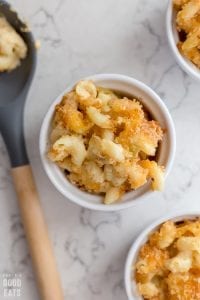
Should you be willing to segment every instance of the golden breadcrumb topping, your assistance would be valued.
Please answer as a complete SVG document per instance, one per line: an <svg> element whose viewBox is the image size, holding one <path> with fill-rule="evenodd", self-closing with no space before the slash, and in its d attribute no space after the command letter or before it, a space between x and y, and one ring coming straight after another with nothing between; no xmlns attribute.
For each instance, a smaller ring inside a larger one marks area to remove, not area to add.
<svg viewBox="0 0 200 300"><path fill-rule="evenodd" d="M177 29L180 34L180 40L178 44L178 47L181 53L192 62L200 69L200 0L174 0L174 5L177 10L177 18L176 16Z"/></svg>
<svg viewBox="0 0 200 300"><path fill-rule="evenodd" d="M188 220L181 222L176 222L168 221L162 224L159 229L154 232L150 235L148 240L141 248L135 265L134 266L134 272L133 276L136 281L138 290L143 299L154 300L200 300L200 219L196 219L194 220Z"/></svg>
<svg viewBox="0 0 200 300"><path fill-rule="evenodd" d="M164 168L158 165L155 159L156 152L159 144L163 136L163 131L157 121L149 119L149 118L142 105L138 100L120 96L110 90L95 86L92 81L85 80L79 82L76 86L74 90L64 95L61 102L55 108L50 137L50 145L48 153L49 158L65 171L67 178L74 184L83 189L92 193L102 193L105 195L104 200L104 204L110 204L118 201L125 192L139 188L146 183L148 179L152 179L152 189L159 190L163 189L164 173Z"/></svg>

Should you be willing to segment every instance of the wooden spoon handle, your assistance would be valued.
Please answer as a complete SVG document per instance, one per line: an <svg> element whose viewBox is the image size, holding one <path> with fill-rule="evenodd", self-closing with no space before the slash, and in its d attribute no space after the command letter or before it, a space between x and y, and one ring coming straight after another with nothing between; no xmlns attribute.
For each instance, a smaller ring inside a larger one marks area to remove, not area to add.
<svg viewBox="0 0 200 300"><path fill-rule="evenodd" d="M63 300L64 298L59 275L57 269L52 247L51 242L50 242L46 225L42 211L38 195L34 181L31 169L32 168L28 165L17 167L12 169L12 174L18 198L21 215L27 239L29 246L33 264L35 271L41 295L41 300Z"/></svg>

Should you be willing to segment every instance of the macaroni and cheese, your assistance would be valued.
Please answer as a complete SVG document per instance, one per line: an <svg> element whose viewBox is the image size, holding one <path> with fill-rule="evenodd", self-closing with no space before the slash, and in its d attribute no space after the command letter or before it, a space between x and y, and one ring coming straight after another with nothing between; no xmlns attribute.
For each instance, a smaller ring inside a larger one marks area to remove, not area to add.
<svg viewBox="0 0 200 300"><path fill-rule="evenodd" d="M178 222L168 221L161 225L159 229L152 234L150 236L148 240L141 248L139 252L138 258L134 267L134 277L136 280L138 290L140 294L144 299L153 300L195 300L200 299L200 219Z"/></svg>
<svg viewBox="0 0 200 300"><path fill-rule="evenodd" d="M18 66L20 65L21 59L25 58L27 54L27 47L23 39L7 21L5 17L1 16L0 17L0 72L9 71L13 70L14 69Z"/></svg>
<svg viewBox="0 0 200 300"><path fill-rule="evenodd" d="M174 0L174 5L177 10L177 15L176 20L178 32L180 33L180 40L178 44L178 47L181 53L192 62L200 69L200 0Z"/></svg>
<svg viewBox="0 0 200 300"><path fill-rule="evenodd" d="M100 87L96 87L92 81L85 80L79 82L76 86L74 90L64 95L61 102L55 108L50 137L50 145L48 153L49 159L57 164L65 173L70 182L82 189L92 193L104 194L104 204L110 204L118 201L125 192L139 188L146 183L148 179L152 179L152 190L162 190L164 178L164 168L158 165L155 158L159 143L162 139L163 135L163 131L157 121L150 119L139 100L120 96L116 93L110 90Z"/></svg>

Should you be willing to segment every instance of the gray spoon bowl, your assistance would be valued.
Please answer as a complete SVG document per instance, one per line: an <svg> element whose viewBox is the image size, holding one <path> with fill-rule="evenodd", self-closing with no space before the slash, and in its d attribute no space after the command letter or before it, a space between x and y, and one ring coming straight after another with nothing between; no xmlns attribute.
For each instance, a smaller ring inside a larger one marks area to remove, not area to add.
<svg viewBox="0 0 200 300"><path fill-rule="evenodd" d="M17 13L12 10L7 2L0 0L0 13L4 15L9 22L23 38L28 48L28 53L26 58L22 61L20 66L13 71L0 74L0 131L4 139L10 158L12 169L13 180L18 198L19 206L26 236L28 242L33 264L40 293L43 300L64 300L63 292L61 286L60 278L57 270L56 263L43 214L34 180L28 158L25 145L23 126L23 114L25 101L32 79L35 70L36 62L36 52L34 40L31 32L27 31L27 26L18 17Z"/></svg>
<svg viewBox="0 0 200 300"><path fill-rule="evenodd" d="M4 1L0 0L0 13L4 15L8 21L23 38L28 48L27 57L21 61L21 65L11 72L0 73L0 129L8 150L12 166L14 167L28 163L28 159L25 147L23 129L23 116L24 104L34 73L36 65L36 52L34 39L32 33L27 30L27 25L20 20L16 12L10 8L10 5Z"/></svg>

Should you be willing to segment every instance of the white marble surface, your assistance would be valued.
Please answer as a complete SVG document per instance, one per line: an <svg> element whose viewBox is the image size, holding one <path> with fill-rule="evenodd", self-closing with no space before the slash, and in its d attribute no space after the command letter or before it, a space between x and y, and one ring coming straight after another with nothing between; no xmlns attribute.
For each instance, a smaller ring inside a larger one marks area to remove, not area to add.
<svg viewBox="0 0 200 300"><path fill-rule="evenodd" d="M123 284L124 264L128 249L136 236L145 226L158 217L172 211L191 210L200 210L199 190L200 168L200 85L185 75L174 60L167 43L165 31L165 14L167 1L147 0L37 0L11 0L12 3L29 22L36 38L41 41L41 48L38 52L38 63L35 78L27 100L25 117L26 139L30 157L56 255L65 293L65 299L76 300L123 300L127 299ZM148 84L161 96L171 112L175 123L177 134L177 153L173 170L167 181L164 193L155 195L146 201L145 207L139 204L131 209L114 213L100 213L83 209L69 202L56 191L45 174L40 162L38 147L38 135L42 119L50 103L69 83L82 77L101 72L114 72L129 75L141 80ZM16 198L9 171L9 163L4 143L0 140L0 273L22 273L22 300L35 300L39 299L17 206ZM0 299L4 299L1 293Z"/></svg>

